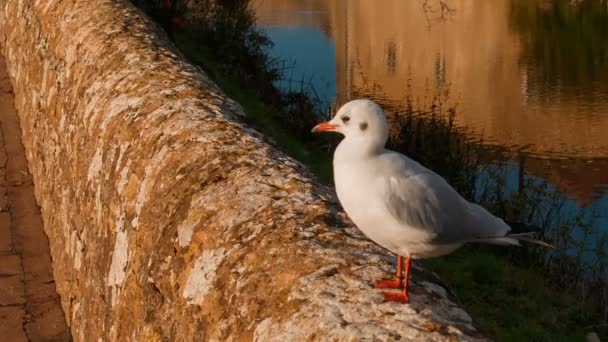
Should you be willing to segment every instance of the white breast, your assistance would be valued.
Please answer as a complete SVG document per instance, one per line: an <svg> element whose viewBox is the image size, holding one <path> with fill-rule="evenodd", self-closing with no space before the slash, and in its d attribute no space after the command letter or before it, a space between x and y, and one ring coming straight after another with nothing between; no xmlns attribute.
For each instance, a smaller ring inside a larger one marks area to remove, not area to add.
<svg viewBox="0 0 608 342"><path fill-rule="evenodd" d="M370 166L375 163L365 160L347 160L341 159L338 150L334 159L334 180L339 201L348 215L358 228L370 239L385 248L398 255L424 258L446 254L457 248L462 244L435 245L426 241L427 235L419 229L415 229L400 222L387 210L385 199L374 185L374 180L382 176L382 172Z"/></svg>
<svg viewBox="0 0 608 342"><path fill-rule="evenodd" d="M334 165L334 173L336 190L338 198L342 206L348 215L358 228L368 237L373 241L397 254L404 255L408 255L405 250L408 243L404 240L403 228L395 221L391 217L386 211L380 198L370 191L370 180L373 176L368 172L371 170L361 163L339 163Z"/></svg>

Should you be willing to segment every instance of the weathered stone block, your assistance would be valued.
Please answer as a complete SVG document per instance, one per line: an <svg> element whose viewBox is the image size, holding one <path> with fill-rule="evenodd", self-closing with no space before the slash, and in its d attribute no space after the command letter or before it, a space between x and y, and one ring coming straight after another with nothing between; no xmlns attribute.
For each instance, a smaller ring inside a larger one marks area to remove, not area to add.
<svg viewBox="0 0 608 342"><path fill-rule="evenodd" d="M10 337L11 342L25 342L29 341L24 332L23 327L22 329L24 312L22 307L18 306L10 306L6 307L0 307L0 320L7 323L0 325L0 336L6 337Z"/></svg>
<svg viewBox="0 0 608 342"><path fill-rule="evenodd" d="M13 250L13 246L11 233L10 228L10 214L6 211L0 211L0 255L9 253ZM0 188L0 198L5 197L7 196L2 192L6 190ZM3 202L6 203L6 201Z"/></svg>
<svg viewBox="0 0 608 342"><path fill-rule="evenodd" d="M0 270L3 270L0 274L0 307L5 306L13 306L25 303L25 291L22 276L21 265L21 261L18 255L14 254L7 254L5 255L0 255Z"/></svg>

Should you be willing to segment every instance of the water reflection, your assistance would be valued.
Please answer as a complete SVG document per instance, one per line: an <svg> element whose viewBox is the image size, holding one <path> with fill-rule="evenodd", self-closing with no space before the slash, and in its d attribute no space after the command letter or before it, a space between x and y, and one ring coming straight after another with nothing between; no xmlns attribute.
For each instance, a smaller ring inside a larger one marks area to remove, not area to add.
<svg viewBox="0 0 608 342"><path fill-rule="evenodd" d="M512 0L481 1L455 0L447 1L453 11L443 20L438 20L438 2L428 1L434 9L425 12L421 1L384 0L378 1L356 0L255 0L254 4L260 25L267 30L276 44L273 53L279 56L288 56L297 62L292 77L304 79L314 73L324 82L334 83L335 87L327 86L317 89L323 98L330 99L336 96L339 103L354 97L371 97L390 106L404 105L407 95L423 102L439 90L450 93L450 99L458 104L457 122L465 134L482 138L489 145L498 146L513 155L521 153L531 156L530 171L557 184L582 204L598 197L608 183L608 59L608 7L605 0L576 2L540 0L536 1ZM288 31L299 32L288 39L290 43L281 42L281 35ZM311 39L333 44L298 44Z"/></svg>
<svg viewBox="0 0 608 342"><path fill-rule="evenodd" d="M337 97L339 102L364 95L395 107L404 104L408 95L423 102L441 89L449 93L451 100L458 103L457 123L467 134L482 137L488 144L500 146L509 151L523 152L532 156L531 171L554 182L582 202L598 196L608 182L608 113L608 8L605 1L582 1L575 5L561 1L522 1L510 0L480 1L454 0L447 2L453 11L446 20L437 20L438 2L429 1L433 10L425 12L421 1L382 0L373 2L364 0L259 0L254 2L260 24L276 43L273 53L297 62L290 79L304 80L314 75L313 85L323 99Z"/></svg>
<svg viewBox="0 0 608 342"><path fill-rule="evenodd" d="M608 91L608 0L586 0L575 5L570 1L548 1L540 3L532 1L512 1L509 12L510 24L518 34L522 45L522 53L520 57L521 67L525 71L527 79L527 95L538 101L563 97L580 98L575 101L588 106L582 110L587 113L593 113L595 105L605 104Z"/></svg>

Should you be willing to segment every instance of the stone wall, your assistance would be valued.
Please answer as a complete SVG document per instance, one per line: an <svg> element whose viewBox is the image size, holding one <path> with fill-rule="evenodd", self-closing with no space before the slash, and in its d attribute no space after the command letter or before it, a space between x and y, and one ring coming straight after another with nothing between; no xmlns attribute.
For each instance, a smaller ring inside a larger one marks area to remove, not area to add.
<svg viewBox="0 0 608 342"><path fill-rule="evenodd" d="M0 5L0 49L5 58L14 89L25 148L52 253L55 278L71 333L76 341L172 340L284 340L374 337L380 339L472 339L479 338L467 314L450 300L444 289L428 281L424 271L417 269L413 285L418 287L410 305L382 304L382 295L371 287L372 282L391 273L390 256L363 238L342 218L331 190L315 181L306 169L289 158L242 122L243 110L205 76L204 72L186 62L154 25L131 5L121 0L1 0Z"/></svg>

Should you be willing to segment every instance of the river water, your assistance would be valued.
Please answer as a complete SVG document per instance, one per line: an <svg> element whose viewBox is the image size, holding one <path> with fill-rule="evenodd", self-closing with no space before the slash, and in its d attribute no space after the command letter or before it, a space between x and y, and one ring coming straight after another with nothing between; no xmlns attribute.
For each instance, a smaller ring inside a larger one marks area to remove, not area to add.
<svg viewBox="0 0 608 342"><path fill-rule="evenodd" d="M286 61L288 68L281 87L300 87L301 81L312 86L322 101L342 103L353 98L368 97L394 109L404 105L407 97L422 102L440 91L449 93L448 100L457 106L455 121L462 133L504 152L505 160L519 160L525 156L527 172L554 185L570 199L568 205L574 209L592 207L601 214L608 211L608 0L571 1L547 0L407 0L254 0L252 4L261 29L266 32L274 44L269 53ZM598 229L607 229L605 217L597 222Z"/></svg>

